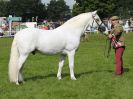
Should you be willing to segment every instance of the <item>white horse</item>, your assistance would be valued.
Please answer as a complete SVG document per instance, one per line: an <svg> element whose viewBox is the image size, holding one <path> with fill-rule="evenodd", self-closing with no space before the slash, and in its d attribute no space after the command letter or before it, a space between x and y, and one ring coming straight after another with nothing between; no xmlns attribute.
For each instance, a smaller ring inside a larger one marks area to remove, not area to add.
<svg viewBox="0 0 133 99"><path fill-rule="evenodd" d="M128 33L130 30L129 21L127 20L125 25L123 27L125 32Z"/></svg>
<svg viewBox="0 0 133 99"><path fill-rule="evenodd" d="M74 73L74 58L75 52L79 46L81 37L84 33L85 30L88 25L93 25L94 28L98 27L100 23L101 24L102 23L99 17L96 13L96 11L93 12L90 12L81 14L69 20L61 26L53 30L43 30L35 28L29 28L19 31L15 36L12 44L11 51L10 59L9 64L9 78L11 82L15 82L18 86L19 84L19 82L23 82L22 71L22 67L29 54L30 53L36 50L40 51L40 52L48 54L52 54L61 53L61 57L59 62L59 66L57 76L60 81L61 77L61 73L64 62L64 59L67 54L68 56L70 72L70 76L72 80L76 80Z"/></svg>

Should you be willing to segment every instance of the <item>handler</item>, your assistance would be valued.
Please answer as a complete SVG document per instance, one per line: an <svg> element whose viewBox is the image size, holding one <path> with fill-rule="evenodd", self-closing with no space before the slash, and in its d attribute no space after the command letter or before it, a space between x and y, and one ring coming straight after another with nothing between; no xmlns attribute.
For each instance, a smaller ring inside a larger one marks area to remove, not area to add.
<svg viewBox="0 0 133 99"><path fill-rule="evenodd" d="M111 40L112 42L113 47L115 50L115 65L116 63L115 70L115 75L122 75L124 71L123 68L123 61L122 57L125 49L124 34L124 32L123 28L119 23L119 17L117 16L112 16L110 19L112 24L112 28L108 36Z"/></svg>

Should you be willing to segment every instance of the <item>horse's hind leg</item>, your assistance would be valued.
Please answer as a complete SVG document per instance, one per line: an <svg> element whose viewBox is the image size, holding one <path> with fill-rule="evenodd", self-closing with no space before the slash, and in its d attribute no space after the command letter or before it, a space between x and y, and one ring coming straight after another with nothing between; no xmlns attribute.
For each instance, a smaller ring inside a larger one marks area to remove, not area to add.
<svg viewBox="0 0 133 99"><path fill-rule="evenodd" d="M28 56L29 55L20 55L18 62L17 75L18 75L16 84L19 85L19 82L23 82L23 80L22 73L21 73L22 71L22 67L25 61Z"/></svg>
<svg viewBox="0 0 133 99"><path fill-rule="evenodd" d="M59 64L58 70L57 77L60 81L61 77L62 68L64 64L64 60L66 55L61 55L60 59Z"/></svg>

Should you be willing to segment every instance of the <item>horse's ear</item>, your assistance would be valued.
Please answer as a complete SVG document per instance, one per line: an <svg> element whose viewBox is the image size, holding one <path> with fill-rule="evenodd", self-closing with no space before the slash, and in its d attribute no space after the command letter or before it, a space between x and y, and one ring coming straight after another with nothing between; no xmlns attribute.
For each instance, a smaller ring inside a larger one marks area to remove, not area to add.
<svg viewBox="0 0 133 99"><path fill-rule="evenodd" d="M97 10L96 10L91 13L94 15L97 13Z"/></svg>

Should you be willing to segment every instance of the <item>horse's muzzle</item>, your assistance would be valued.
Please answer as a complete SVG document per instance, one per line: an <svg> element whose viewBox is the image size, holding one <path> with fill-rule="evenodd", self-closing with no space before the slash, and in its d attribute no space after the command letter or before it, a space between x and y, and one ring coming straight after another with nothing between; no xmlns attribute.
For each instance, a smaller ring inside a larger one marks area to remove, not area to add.
<svg viewBox="0 0 133 99"><path fill-rule="evenodd" d="M98 31L103 32L107 31L105 30L107 29L103 26L99 26L98 29Z"/></svg>

